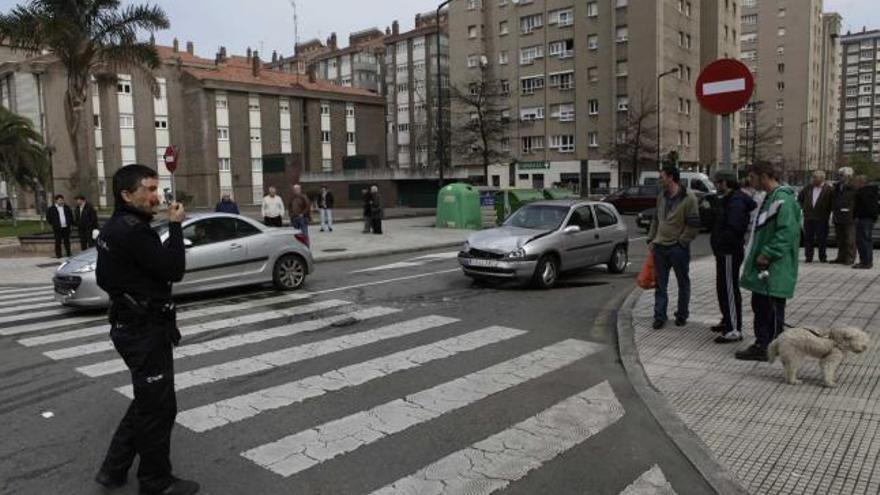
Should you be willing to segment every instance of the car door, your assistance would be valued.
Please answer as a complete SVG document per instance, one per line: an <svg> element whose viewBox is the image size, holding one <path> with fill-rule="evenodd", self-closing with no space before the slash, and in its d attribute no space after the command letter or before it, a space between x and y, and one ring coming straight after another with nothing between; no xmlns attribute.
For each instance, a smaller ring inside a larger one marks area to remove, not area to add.
<svg viewBox="0 0 880 495"><path fill-rule="evenodd" d="M637 208L633 201L638 201L639 187L631 187L620 192L619 200L615 202L615 206L622 211L632 211Z"/></svg>
<svg viewBox="0 0 880 495"><path fill-rule="evenodd" d="M574 209L567 225L568 226L577 226L580 230L576 232L565 235L565 248L566 258L563 262L563 268L570 269L585 266L595 263L597 236L596 224L592 210L588 204Z"/></svg>
<svg viewBox="0 0 880 495"><path fill-rule="evenodd" d="M659 192L659 187L655 186L643 186L639 188L638 200L638 204L635 210L640 211L656 207L657 199Z"/></svg>
<svg viewBox="0 0 880 495"><path fill-rule="evenodd" d="M276 238L265 234L263 230L242 219L234 219L236 227L236 235L240 243L244 246L245 256L242 266L242 276L248 279L258 279L266 270L266 265L270 260L271 255L277 245ZM290 239L293 241L293 236L291 231Z"/></svg>
<svg viewBox="0 0 880 495"><path fill-rule="evenodd" d="M235 219L230 217L213 217L198 220L186 226L183 230L183 235L187 245L186 254L186 273L183 280L180 284L182 289L191 289L196 286L215 285L234 280L240 276L242 265L246 255L244 246L237 237Z"/></svg>
<svg viewBox="0 0 880 495"><path fill-rule="evenodd" d="M610 208L607 205L599 204L594 205L597 225L597 230L595 252L596 258L594 264L604 263L608 261L611 257L614 247L621 242L625 241L626 235L626 229L620 222L618 215Z"/></svg>

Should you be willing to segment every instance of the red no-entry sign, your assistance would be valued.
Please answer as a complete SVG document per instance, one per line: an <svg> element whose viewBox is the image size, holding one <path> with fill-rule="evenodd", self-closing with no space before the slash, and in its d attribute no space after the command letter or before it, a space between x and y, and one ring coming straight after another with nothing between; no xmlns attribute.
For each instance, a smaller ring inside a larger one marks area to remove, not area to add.
<svg viewBox="0 0 880 495"><path fill-rule="evenodd" d="M165 166L172 175L175 172L178 164L178 155L175 146L168 146L165 151L164 158Z"/></svg>
<svg viewBox="0 0 880 495"><path fill-rule="evenodd" d="M700 104L711 113L719 115L725 115L730 114L744 107L751 97L754 89L754 80L749 68L737 60L729 59L719 59L706 66L702 71L696 82L696 96Z"/></svg>

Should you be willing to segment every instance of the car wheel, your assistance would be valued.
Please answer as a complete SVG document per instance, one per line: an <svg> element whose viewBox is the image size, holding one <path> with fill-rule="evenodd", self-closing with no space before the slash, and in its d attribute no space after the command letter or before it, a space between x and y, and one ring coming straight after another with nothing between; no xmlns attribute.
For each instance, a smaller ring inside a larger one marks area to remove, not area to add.
<svg viewBox="0 0 880 495"><path fill-rule="evenodd" d="M277 260L273 269L273 283L276 289L286 291L295 290L301 287L305 280L306 276L306 266L304 261L300 256L292 254L288 254L282 256Z"/></svg>
<svg viewBox="0 0 880 495"><path fill-rule="evenodd" d="M549 255L545 255L539 259L532 280L532 286L539 289L548 289L555 285L559 275L559 262L555 256Z"/></svg>
<svg viewBox="0 0 880 495"><path fill-rule="evenodd" d="M615 274L623 273L627 267L628 259L628 251L623 245L617 245L611 255L611 257L607 264L608 272Z"/></svg>

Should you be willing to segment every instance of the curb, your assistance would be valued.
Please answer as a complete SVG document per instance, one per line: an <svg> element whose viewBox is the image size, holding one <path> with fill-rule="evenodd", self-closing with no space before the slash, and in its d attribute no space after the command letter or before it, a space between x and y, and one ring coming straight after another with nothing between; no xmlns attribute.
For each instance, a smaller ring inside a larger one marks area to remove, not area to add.
<svg viewBox="0 0 880 495"><path fill-rule="evenodd" d="M451 242L452 241L425 246L396 248L378 251L362 253L350 253L332 254L325 256L317 256L313 254L313 258L316 263L321 262L326 262L351 260L408 253L451 247L461 246L464 241L459 241Z"/></svg>
<svg viewBox="0 0 880 495"><path fill-rule="evenodd" d="M665 433L717 494L725 495L748 495L748 491L740 485L738 480L717 460L709 447L679 418L662 393L652 385L638 356L632 323L633 309L643 290L636 288L628 296L618 310L617 319L617 328L618 350L623 367L632 386Z"/></svg>

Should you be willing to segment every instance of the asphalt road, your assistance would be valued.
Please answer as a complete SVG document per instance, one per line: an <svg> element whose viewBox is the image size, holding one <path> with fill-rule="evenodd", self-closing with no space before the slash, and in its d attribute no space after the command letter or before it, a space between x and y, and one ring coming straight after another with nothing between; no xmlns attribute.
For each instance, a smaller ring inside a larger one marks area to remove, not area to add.
<svg viewBox="0 0 880 495"><path fill-rule="evenodd" d="M616 308L633 288L633 278L645 255L643 233L633 229L628 273L610 276L601 266L567 275L550 291L476 286L459 272L452 250L321 264L306 285L307 299L284 299L264 288L230 291L183 301L180 325L185 337L176 361L179 414L173 437L172 457L176 474L202 482L204 494L335 494L404 493L619 494L647 473L664 476L678 494L712 493L701 477L666 437L627 381L615 347ZM0 294L0 494L83 494L106 493L90 480L128 403L127 376L109 345L100 315L39 315L54 308L31 308L47 293L19 292L6 282ZM694 257L709 253L704 235L693 246ZM113 493L137 494L134 470L128 486Z"/></svg>

